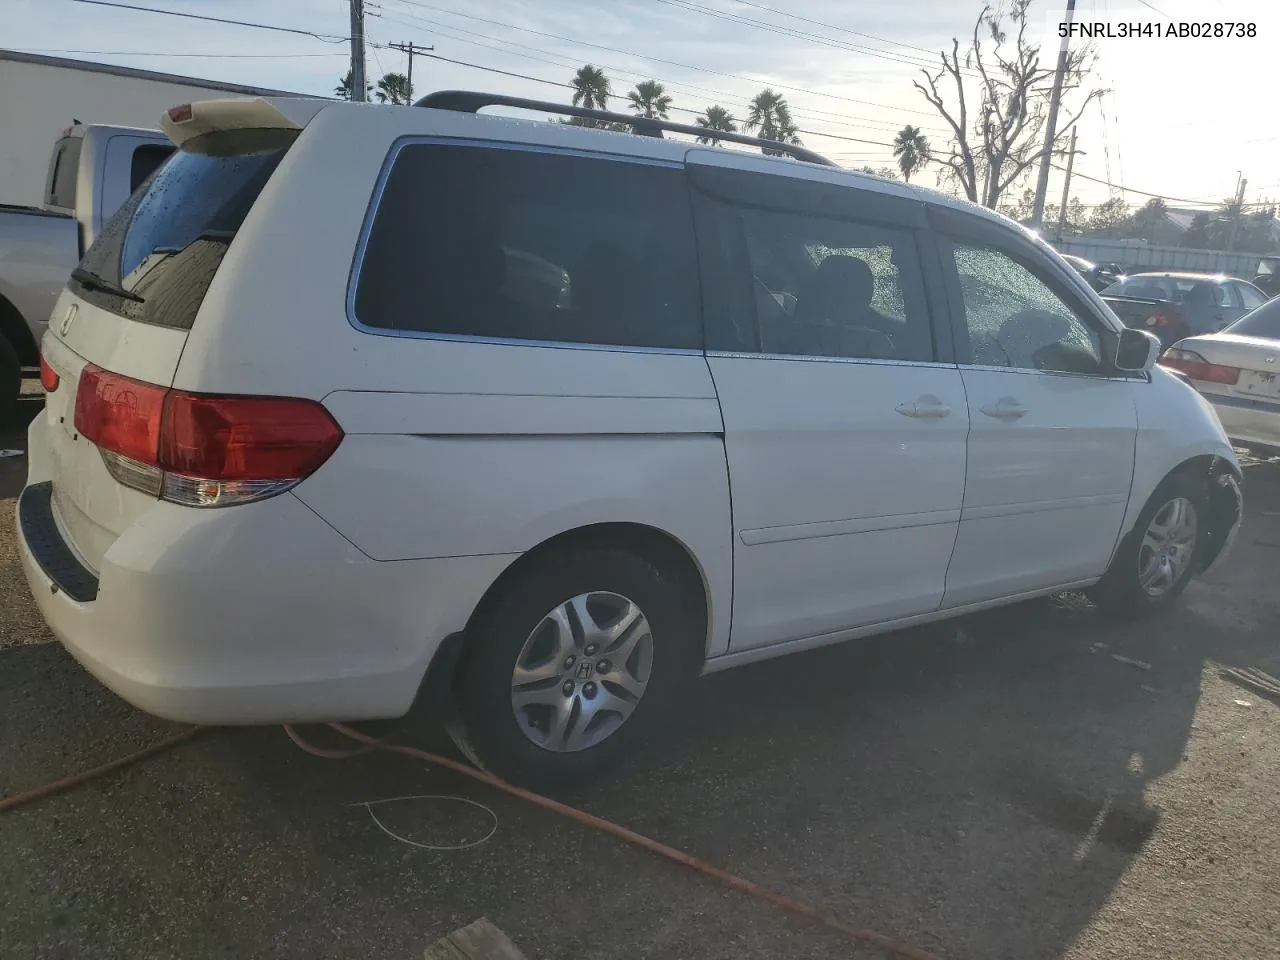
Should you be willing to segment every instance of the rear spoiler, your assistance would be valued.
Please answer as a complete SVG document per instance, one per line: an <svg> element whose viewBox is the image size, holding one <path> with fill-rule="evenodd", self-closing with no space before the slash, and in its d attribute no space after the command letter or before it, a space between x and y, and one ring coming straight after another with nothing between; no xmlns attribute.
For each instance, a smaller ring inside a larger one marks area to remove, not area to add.
<svg viewBox="0 0 1280 960"><path fill-rule="evenodd" d="M190 138L217 131L260 129L301 130L331 101L288 97L268 98L207 100L176 106L165 113L161 120L161 127L173 143L180 148Z"/></svg>

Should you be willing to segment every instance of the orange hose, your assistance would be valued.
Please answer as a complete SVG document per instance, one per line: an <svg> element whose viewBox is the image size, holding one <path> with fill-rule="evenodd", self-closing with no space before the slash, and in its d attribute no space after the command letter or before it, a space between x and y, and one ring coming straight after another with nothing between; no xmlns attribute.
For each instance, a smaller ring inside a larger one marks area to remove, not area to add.
<svg viewBox="0 0 1280 960"><path fill-rule="evenodd" d="M209 729L208 727L197 726L133 753L77 774L69 776L28 791L0 799L0 812L11 810L94 779L105 776L178 745Z"/></svg>
<svg viewBox="0 0 1280 960"><path fill-rule="evenodd" d="M721 881L730 887L820 924L849 937L908 960L942 960L937 955L870 930L852 925L828 912L776 892L717 867L684 852L597 816L505 782L467 764L412 747L379 741L342 724L329 724L332 728L363 744L425 761L444 767L540 807L557 813Z"/></svg>

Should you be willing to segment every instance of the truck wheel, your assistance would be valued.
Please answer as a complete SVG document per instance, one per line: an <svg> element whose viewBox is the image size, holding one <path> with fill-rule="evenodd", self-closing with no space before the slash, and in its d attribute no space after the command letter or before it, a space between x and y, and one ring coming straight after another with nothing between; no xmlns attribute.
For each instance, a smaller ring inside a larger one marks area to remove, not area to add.
<svg viewBox="0 0 1280 960"><path fill-rule="evenodd" d="M547 556L506 588L471 625L468 651L464 654L462 711L469 739L481 761L497 776L530 787L551 787L594 777L622 758L671 713L691 676L692 652L702 650L686 587L641 555L613 547L586 547Z"/></svg>
<svg viewBox="0 0 1280 960"><path fill-rule="evenodd" d="M16 351L5 337L0 336L0 428L9 427L16 417L18 399L21 391L22 379L21 365Z"/></svg>
<svg viewBox="0 0 1280 960"><path fill-rule="evenodd" d="M1175 602L1196 572L1200 550L1208 530L1209 506L1207 482L1203 477L1184 471L1172 475L1162 482L1148 501L1133 528L1122 542L1101 582L1090 591L1091 598L1105 611L1128 617L1136 617L1159 612Z"/></svg>

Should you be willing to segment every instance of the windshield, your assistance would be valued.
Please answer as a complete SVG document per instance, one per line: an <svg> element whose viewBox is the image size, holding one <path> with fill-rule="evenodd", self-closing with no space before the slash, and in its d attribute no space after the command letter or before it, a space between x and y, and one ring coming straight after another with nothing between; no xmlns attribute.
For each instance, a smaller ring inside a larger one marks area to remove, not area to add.
<svg viewBox="0 0 1280 960"><path fill-rule="evenodd" d="M149 177L118 212L86 254L71 285L80 297L120 315L152 324L189 329L225 253L256 200L296 136L297 131L253 130L216 132L193 139Z"/></svg>
<svg viewBox="0 0 1280 960"><path fill-rule="evenodd" d="M1275 298L1247 314L1223 331L1232 334L1280 340L1280 298Z"/></svg>

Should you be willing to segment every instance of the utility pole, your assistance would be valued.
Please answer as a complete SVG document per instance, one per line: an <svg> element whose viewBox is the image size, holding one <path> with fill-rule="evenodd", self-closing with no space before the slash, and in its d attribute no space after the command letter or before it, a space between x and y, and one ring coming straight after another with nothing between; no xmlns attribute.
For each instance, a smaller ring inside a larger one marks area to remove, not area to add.
<svg viewBox="0 0 1280 960"><path fill-rule="evenodd" d="M1057 238L1059 243L1062 241L1065 231L1070 184L1076 147L1077 129L1073 124L1071 131L1071 141L1063 187L1062 198L1059 212L1057 228Z"/></svg>
<svg viewBox="0 0 1280 960"><path fill-rule="evenodd" d="M364 15L363 0L349 0L350 6L351 80L351 101L356 102L366 102L366 85L364 35Z"/></svg>
<svg viewBox="0 0 1280 960"><path fill-rule="evenodd" d="M1062 38L1046 123L1045 139L1033 205L1032 220L1035 227L1041 227L1047 194L1049 173L1056 134L1056 126L1062 89L1069 60L1069 30L1068 35ZM1071 24L1074 18L1075 0L1067 0L1065 22Z"/></svg>
<svg viewBox="0 0 1280 960"><path fill-rule="evenodd" d="M416 45L412 42L406 43L397 43L387 44L391 48L406 53L408 57L407 77L411 103L413 98L413 62L415 52L420 53L430 52L434 50L434 46L426 46Z"/></svg>
<svg viewBox="0 0 1280 960"><path fill-rule="evenodd" d="M1242 177L1239 183L1235 199L1235 211L1227 247L1228 252L1233 251L1235 246L1242 213L1244 191L1247 185L1247 178Z"/></svg>

